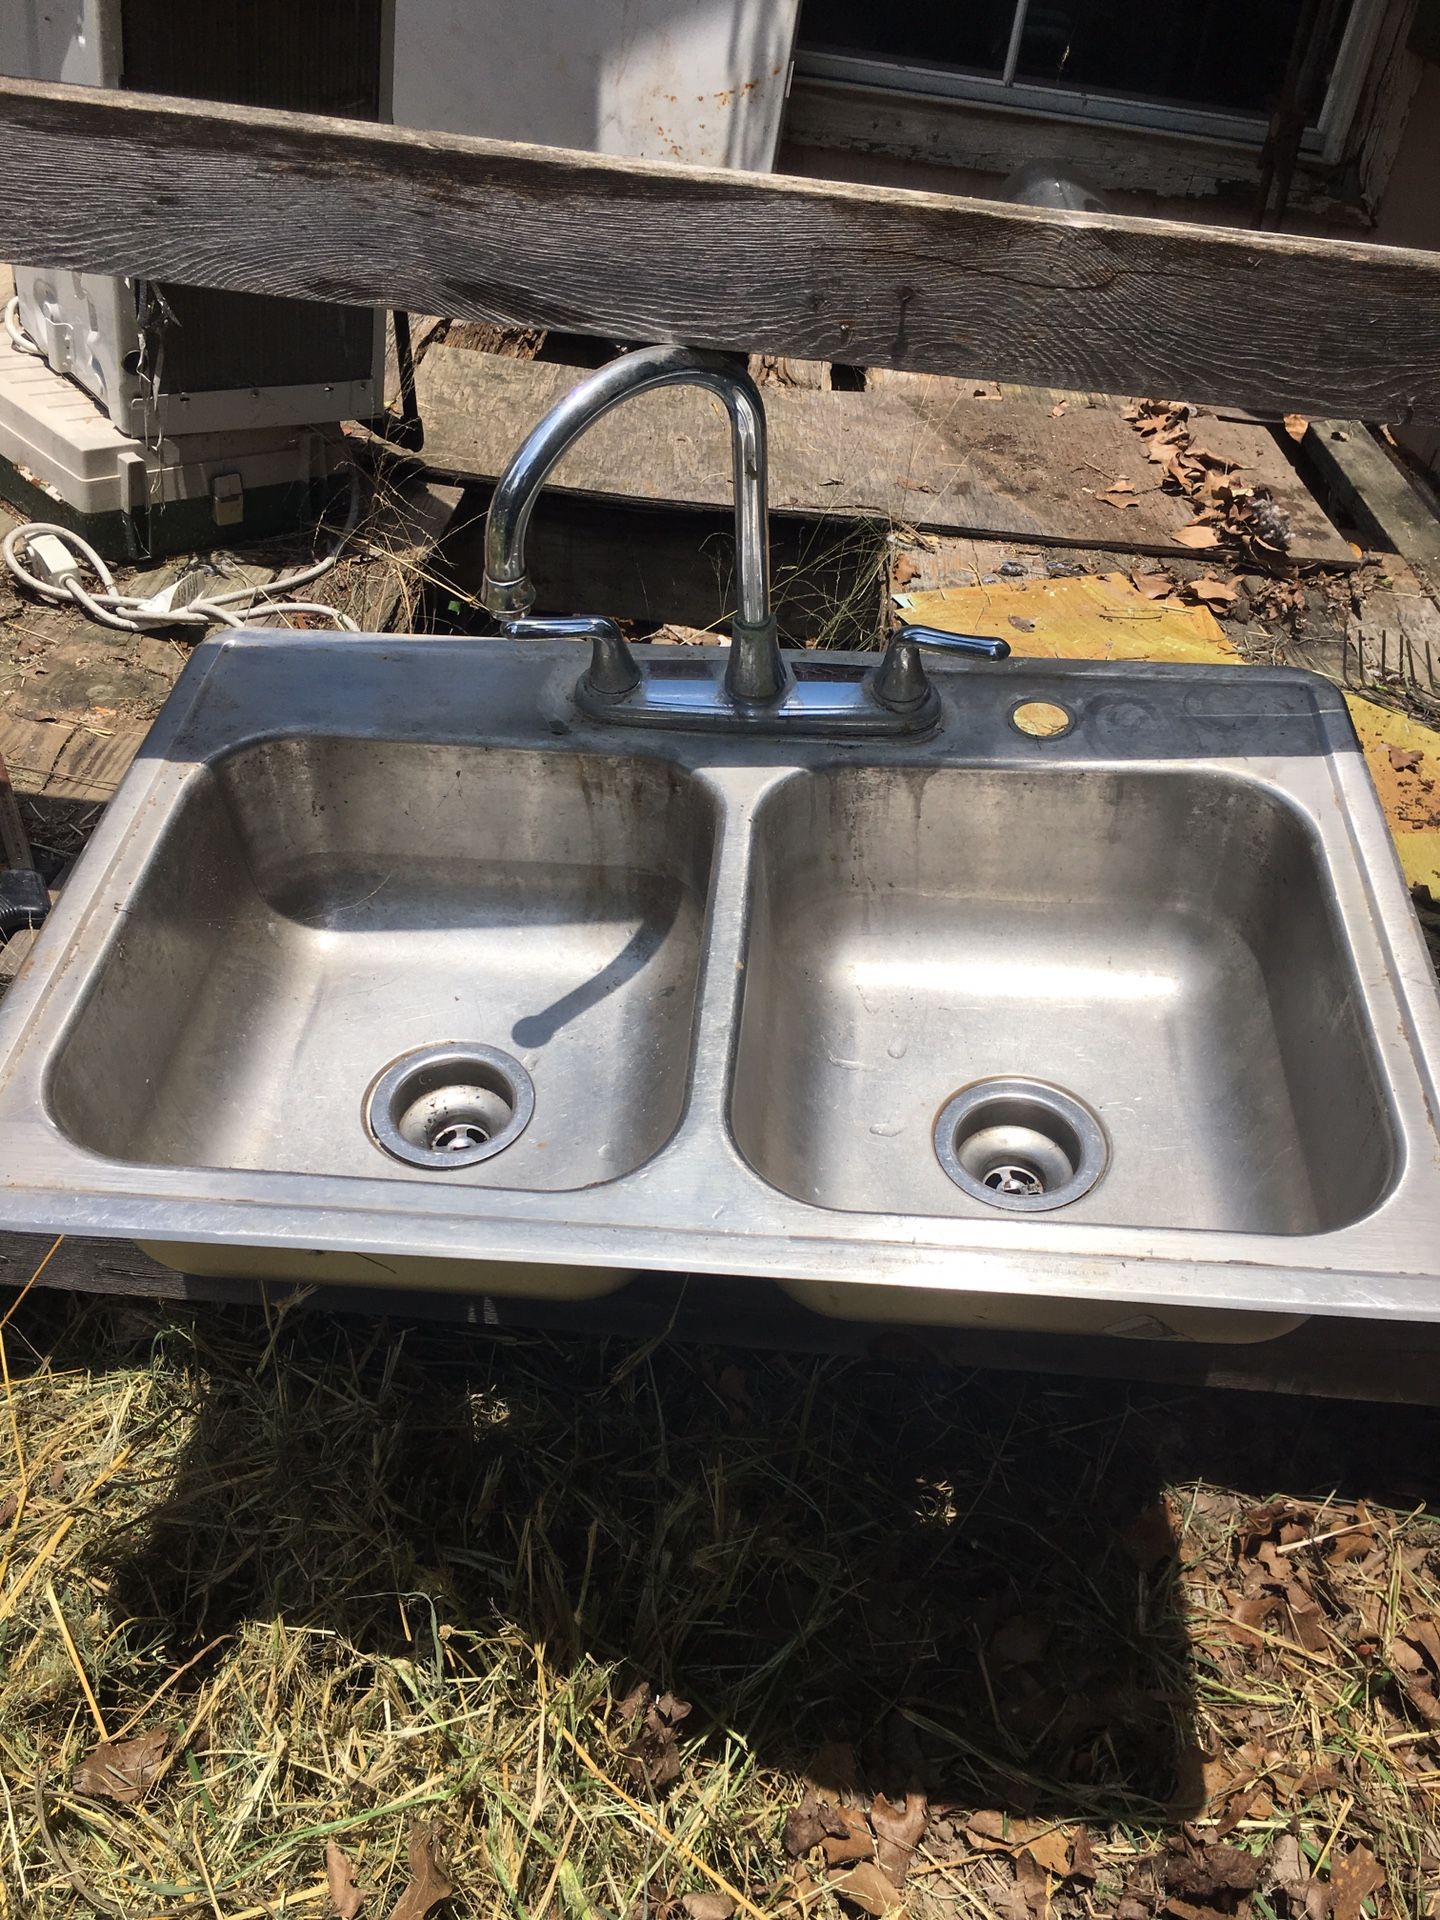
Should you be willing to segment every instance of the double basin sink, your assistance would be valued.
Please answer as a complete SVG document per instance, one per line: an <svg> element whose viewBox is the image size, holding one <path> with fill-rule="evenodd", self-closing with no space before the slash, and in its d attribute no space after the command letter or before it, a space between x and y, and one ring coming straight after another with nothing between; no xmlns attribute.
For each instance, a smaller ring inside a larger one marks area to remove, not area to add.
<svg viewBox="0 0 1440 1920"><path fill-rule="evenodd" d="M1427 958L1340 695L1319 678L1285 671L1017 661L936 669L943 719L929 738L843 742L608 728L577 710L572 643L232 633L199 648L0 1012L0 1225L134 1238L185 1270L576 1297L618 1286L636 1269L770 1276L817 1310L857 1318L1223 1339L1266 1338L1315 1313L1440 1318L1439 1006Z"/></svg>

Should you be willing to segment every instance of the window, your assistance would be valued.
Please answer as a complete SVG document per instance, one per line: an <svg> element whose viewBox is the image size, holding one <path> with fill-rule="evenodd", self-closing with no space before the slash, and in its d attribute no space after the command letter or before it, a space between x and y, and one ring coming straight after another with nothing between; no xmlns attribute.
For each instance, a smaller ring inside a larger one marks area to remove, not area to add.
<svg viewBox="0 0 1440 1920"><path fill-rule="evenodd" d="M807 0L801 19L797 71L820 78L1038 112L1260 143L1284 81L1297 34L1315 15L1307 0L899 0L884 10L869 0ZM1322 57L1326 100L1305 140L1305 150L1334 158L1348 126L1384 0L1332 0Z"/></svg>

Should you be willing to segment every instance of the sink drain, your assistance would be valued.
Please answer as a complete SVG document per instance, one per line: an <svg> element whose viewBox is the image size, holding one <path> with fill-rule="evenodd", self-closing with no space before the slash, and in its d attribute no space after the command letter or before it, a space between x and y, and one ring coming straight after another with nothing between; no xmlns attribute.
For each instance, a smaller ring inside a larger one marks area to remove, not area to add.
<svg viewBox="0 0 1440 1920"><path fill-rule="evenodd" d="M529 1075L517 1060L497 1049L475 1044L454 1043L423 1048L404 1055L379 1076L366 1099L365 1120L374 1142L396 1159L427 1169L450 1170L473 1166L505 1150L522 1134L534 1110L534 1087Z"/></svg>
<svg viewBox="0 0 1440 1920"><path fill-rule="evenodd" d="M1105 1171L1109 1147L1098 1119L1073 1096L1041 1082L1019 1079L994 1079L969 1086L946 1103L936 1121L934 1143L942 1167L951 1180L974 1198L997 1208L1026 1212L1043 1211L1068 1205L1088 1192Z"/></svg>

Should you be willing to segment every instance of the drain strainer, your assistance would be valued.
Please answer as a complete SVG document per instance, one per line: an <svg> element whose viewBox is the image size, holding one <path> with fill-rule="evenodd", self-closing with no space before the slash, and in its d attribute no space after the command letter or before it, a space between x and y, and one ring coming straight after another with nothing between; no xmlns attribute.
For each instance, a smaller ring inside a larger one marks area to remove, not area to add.
<svg viewBox="0 0 1440 1920"><path fill-rule="evenodd" d="M1071 1203L1090 1190L1107 1168L1108 1144L1099 1120L1073 1096L1045 1083L1018 1078L985 1080L959 1092L942 1109L935 1124L934 1143L942 1167L952 1181L976 1199L997 1208L1029 1212L1051 1210Z"/></svg>
<svg viewBox="0 0 1440 1920"><path fill-rule="evenodd" d="M403 1056L378 1077L366 1100L365 1120L374 1142L396 1159L427 1169L455 1170L481 1163L506 1149L520 1136L533 1114L535 1095L530 1076L517 1060L502 1051L478 1044L452 1043L421 1048Z"/></svg>

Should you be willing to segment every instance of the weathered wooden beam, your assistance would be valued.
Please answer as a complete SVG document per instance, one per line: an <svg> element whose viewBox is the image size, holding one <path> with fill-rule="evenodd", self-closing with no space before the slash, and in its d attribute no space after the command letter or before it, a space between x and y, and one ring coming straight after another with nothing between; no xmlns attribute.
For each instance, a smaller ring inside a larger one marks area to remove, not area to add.
<svg viewBox="0 0 1440 1920"><path fill-rule="evenodd" d="M662 340L1113 392L1136 392L1391 421L1440 419L1440 254L1114 216L1068 213L851 184L685 168L265 110L0 80L0 140L9 185L0 207L0 257L221 288L400 307L514 325L556 327L636 341Z"/></svg>
<svg viewBox="0 0 1440 1920"><path fill-rule="evenodd" d="M1312 419L1302 443L1302 455L1364 536L1392 549L1411 564L1431 594L1440 600L1440 519L1419 489L1361 421L1352 419Z"/></svg>

